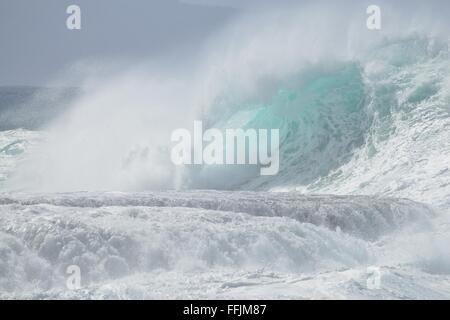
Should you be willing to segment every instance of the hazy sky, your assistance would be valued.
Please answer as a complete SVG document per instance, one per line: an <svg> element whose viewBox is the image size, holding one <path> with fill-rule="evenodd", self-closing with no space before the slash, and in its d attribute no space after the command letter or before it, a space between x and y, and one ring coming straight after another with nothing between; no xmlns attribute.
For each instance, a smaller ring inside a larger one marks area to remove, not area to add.
<svg viewBox="0 0 450 320"><path fill-rule="evenodd" d="M127 60L140 59L160 55L173 55L182 57L185 50L195 50L196 46L234 14L235 9L217 6L200 6L173 0L30 0L0 0L0 85L43 85L57 73L79 59L106 57L121 58ZM82 12L82 30L71 31L66 28L66 8L71 4L80 5Z"/></svg>
<svg viewBox="0 0 450 320"><path fill-rule="evenodd" d="M305 2L310 0L90 0L0 0L0 85L45 85L59 73L77 61L88 59L95 61L109 59L113 61L133 61L161 56L168 56L176 61L181 61L187 52L196 52L200 44L241 10L251 10L269 3L278 5L282 2L294 3ZM66 8L72 4L80 5L82 12L82 30L76 31L66 29ZM448 0L433 0L437 12L448 11L449 4ZM409 1L397 0L391 2L405 7L405 11L413 11L417 9ZM348 0L339 0L341 4L352 2ZM430 3L424 0L421 3Z"/></svg>

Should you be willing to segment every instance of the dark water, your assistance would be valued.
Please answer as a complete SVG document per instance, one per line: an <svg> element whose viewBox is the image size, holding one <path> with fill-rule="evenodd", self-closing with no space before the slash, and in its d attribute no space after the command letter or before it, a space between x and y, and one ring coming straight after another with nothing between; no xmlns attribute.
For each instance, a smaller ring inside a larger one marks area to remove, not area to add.
<svg viewBox="0 0 450 320"><path fill-rule="evenodd" d="M37 87L13 86L8 87L4 86L0 86L0 131L9 130L20 128L32 130L37 130L60 115L64 111L70 107L71 103L79 94L81 89L72 87L59 88Z"/></svg>

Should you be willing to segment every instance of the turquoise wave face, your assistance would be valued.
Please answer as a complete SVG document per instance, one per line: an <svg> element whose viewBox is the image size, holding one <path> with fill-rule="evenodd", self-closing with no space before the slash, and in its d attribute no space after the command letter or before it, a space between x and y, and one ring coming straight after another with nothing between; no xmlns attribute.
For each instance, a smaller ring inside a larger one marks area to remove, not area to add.
<svg viewBox="0 0 450 320"><path fill-rule="evenodd" d="M433 180L440 176L436 170L446 172L446 164L430 159L415 159L422 155L430 154L435 151L445 155L450 147L448 143L449 107L448 75L450 71L450 55L447 45L434 39L416 36L403 39L386 41L365 55L348 62L318 64L265 87L250 98L241 100L230 94L219 98L206 118L210 127L231 128L280 129L280 170L277 176L261 177L258 170L250 167L204 167L195 171L190 177L193 186L203 188L265 190L308 190L314 192L350 193L356 192L381 193L409 195L397 188L410 188L400 186L387 190L385 185L391 181L398 181L411 172L416 172L427 185L426 190L433 190L441 184ZM433 168L420 171L423 161L434 162ZM416 134L432 130L432 134ZM409 168L407 172L401 173L402 168ZM436 141L440 141L438 150Z"/></svg>
<svg viewBox="0 0 450 320"><path fill-rule="evenodd" d="M325 175L332 169L348 159L349 151L363 143L367 127L365 108L366 101L364 84L360 67L356 64L347 64L328 70L311 70L294 86L278 90L270 104L260 110L254 118L249 121L247 127L278 127L281 131L281 164L280 177L282 178L286 175L292 175L290 168L295 167L296 171L297 183L304 184L310 182L318 176Z"/></svg>
<svg viewBox="0 0 450 320"><path fill-rule="evenodd" d="M263 93L267 97L262 101L231 102L230 98L219 101L216 109L212 108L212 118L218 114L226 114L220 120L209 121L213 127L228 128L280 129L280 170L278 176L260 177L254 168L204 168L204 175L218 176L227 173L228 179L233 185L221 185L222 181L216 178L214 187L234 188L237 184L254 189L263 188L268 183L287 181L298 184L308 184L318 177L326 174L349 159L352 150L364 142L369 123L366 112L366 92L361 67L356 63L347 63L308 69L277 85L268 92ZM215 111L226 105L224 101L228 101L228 108L233 112ZM229 179L230 175L239 177L243 180ZM211 180L202 181L210 187Z"/></svg>

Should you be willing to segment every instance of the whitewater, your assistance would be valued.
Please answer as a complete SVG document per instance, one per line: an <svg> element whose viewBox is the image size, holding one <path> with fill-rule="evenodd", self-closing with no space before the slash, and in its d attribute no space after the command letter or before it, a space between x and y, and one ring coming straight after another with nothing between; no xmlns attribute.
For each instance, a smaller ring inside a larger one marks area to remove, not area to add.
<svg viewBox="0 0 450 320"><path fill-rule="evenodd" d="M358 18L348 17L338 10L324 12L313 6L294 11L263 12L234 22L206 46L198 64L191 68L170 70L144 65L106 81L97 89L81 93L64 113L37 129L18 128L0 131L0 298L55 299L450 299L450 45L448 36L425 27L418 31L404 27L401 32L357 33ZM170 131L188 126L200 118L211 127L280 129L280 170L277 176L259 176L259 168L252 166L213 166L175 167L170 160ZM80 267L82 287L73 291L67 288L67 267L73 265ZM376 289L369 286L374 268L379 271L380 283Z"/></svg>

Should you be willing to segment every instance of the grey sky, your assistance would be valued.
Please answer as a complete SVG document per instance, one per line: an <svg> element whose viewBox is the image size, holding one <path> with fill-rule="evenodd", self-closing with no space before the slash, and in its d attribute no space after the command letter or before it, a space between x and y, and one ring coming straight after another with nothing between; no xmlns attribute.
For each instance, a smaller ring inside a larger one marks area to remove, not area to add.
<svg viewBox="0 0 450 320"><path fill-rule="evenodd" d="M163 54L182 57L186 50L194 50L198 44L233 15L234 9L230 8L210 6L198 6L171 0L40 0L0 0L0 85L43 85L58 72L72 63L84 58L115 57L129 59L140 59ZM82 10L82 31L69 31L66 27L66 7L71 4L78 4Z"/></svg>
<svg viewBox="0 0 450 320"><path fill-rule="evenodd" d="M297 3L313 0L151 0L0 0L0 85L44 85L58 73L77 61L85 59L101 59L116 58L131 61L163 55L179 61L189 52L194 52L198 46L242 9L252 9L266 4ZM69 4L78 4L82 10L82 31L68 31L65 24L67 16L66 9ZM416 10L413 1L428 5L429 1L415 1L397 0L392 2L408 11ZM449 2L445 0L433 0L435 12L449 12ZM338 0L344 5L353 1L347 0ZM381 0L368 2L384 2Z"/></svg>

